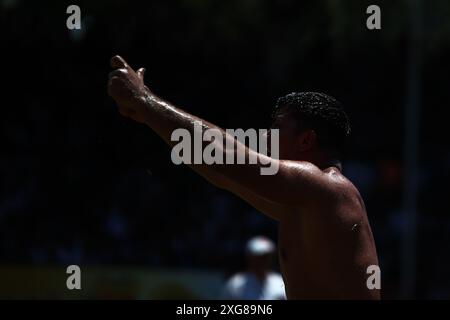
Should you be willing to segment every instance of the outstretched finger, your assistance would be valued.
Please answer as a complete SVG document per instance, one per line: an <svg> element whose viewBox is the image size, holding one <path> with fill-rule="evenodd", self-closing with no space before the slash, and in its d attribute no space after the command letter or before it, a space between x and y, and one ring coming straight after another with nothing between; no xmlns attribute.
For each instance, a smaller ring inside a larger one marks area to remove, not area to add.
<svg viewBox="0 0 450 320"><path fill-rule="evenodd" d="M143 80L144 80L144 75L146 70L145 68L141 68L137 70L137 74L139 77L140 78Z"/></svg>

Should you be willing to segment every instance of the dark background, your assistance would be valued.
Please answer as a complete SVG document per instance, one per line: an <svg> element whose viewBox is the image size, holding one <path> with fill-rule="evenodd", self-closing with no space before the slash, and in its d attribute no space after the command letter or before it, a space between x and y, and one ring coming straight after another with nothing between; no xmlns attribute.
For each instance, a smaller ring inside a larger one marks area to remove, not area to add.
<svg viewBox="0 0 450 320"><path fill-rule="evenodd" d="M352 121L352 139L343 170L360 190L365 200L380 258L384 298L400 298L401 258L401 237L406 222L402 211L402 189L405 175L403 150L407 101L408 52L410 48L409 1L306 1L284 0L275 2L250 0L217 1L193 0L132 2L128 1L89 1L65 2L1 0L0 15L2 93L0 177L0 263L4 265L100 265L222 270L226 275L243 267L242 252L246 240L253 235L264 234L276 240L276 224L233 195L215 188L184 166L174 166L170 159L170 150L150 129L120 117L106 90L110 56L120 54L134 67L146 67L146 84L158 95L194 114L225 128L266 128L270 123L270 114L278 97L293 91L323 91L343 102ZM412 293L414 298L450 298L450 279L448 178L450 173L447 108L449 103L450 3L444 0L422 2L423 35L420 79L421 101L419 143L419 174L416 284ZM382 9L382 29L371 31L366 28L366 7L377 3ZM66 28L66 9L72 3L81 7L82 31L71 31Z"/></svg>

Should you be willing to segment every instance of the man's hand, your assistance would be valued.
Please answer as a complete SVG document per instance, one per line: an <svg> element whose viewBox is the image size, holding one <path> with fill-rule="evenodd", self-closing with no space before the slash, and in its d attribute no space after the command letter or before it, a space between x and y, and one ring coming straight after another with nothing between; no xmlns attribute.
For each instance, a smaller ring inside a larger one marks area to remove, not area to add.
<svg viewBox="0 0 450 320"><path fill-rule="evenodd" d="M119 56L114 56L111 60L111 66L114 70L109 74L108 89L108 93L116 102L121 115L129 117L137 122L144 123L146 114L146 109L145 105L142 101L146 95L150 93L149 89L145 85L143 81L145 69L140 67L136 72L126 63L124 59Z"/></svg>

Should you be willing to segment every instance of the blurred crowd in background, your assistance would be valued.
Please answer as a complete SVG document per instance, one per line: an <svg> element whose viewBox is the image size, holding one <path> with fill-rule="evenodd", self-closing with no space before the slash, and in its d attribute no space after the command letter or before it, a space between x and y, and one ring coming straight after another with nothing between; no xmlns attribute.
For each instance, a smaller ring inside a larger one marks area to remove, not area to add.
<svg viewBox="0 0 450 320"><path fill-rule="evenodd" d="M408 1L377 1L382 10L382 30L370 31L365 26L368 1L305 1L285 0L274 2L250 0L231 1L181 0L169 2L79 1L82 15L82 30L72 32L66 28L66 2L46 4L42 1L0 0L0 30L2 42L2 114L0 118L0 263L28 265L136 265L152 268L177 268L221 270L228 275L244 267L243 248L250 237L261 234L277 241L277 225L238 198L209 184L186 167L172 164L168 147L149 129L120 117L106 91L110 57L119 53L134 67L146 67L146 84L155 93L190 112L224 128L267 128L270 124L270 115L277 98L292 91L322 91L334 96L343 103L352 121L353 136L344 163L344 172L359 189L364 199L376 241L381 266L383 296L398 298L401 260L400 241L405 223L402 208L403 168L404 118L408 47ZM450 221L448 195L450 172L450 153L445 112L449 105L450 3L444 0L423 2L424 33L422 47L419 198L416 298L450 298Z"/></svg>

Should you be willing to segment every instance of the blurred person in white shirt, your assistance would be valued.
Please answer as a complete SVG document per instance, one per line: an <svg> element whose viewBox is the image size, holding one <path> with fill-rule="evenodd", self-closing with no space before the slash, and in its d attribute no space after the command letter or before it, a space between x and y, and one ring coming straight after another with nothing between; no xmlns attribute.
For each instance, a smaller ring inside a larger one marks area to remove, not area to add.
<svg viewBox="0 0 450 320"><path fill-rule="evenodd" d="M226 283L222 291L221 299L230 300L240 299L241 300L286 300L285 287L281 274L273 271L272 267L274 255L276 251L275 244L268 238L261 236L257 236L248 241L246 247L246 256L247 270L233 275Z"/></svg>

